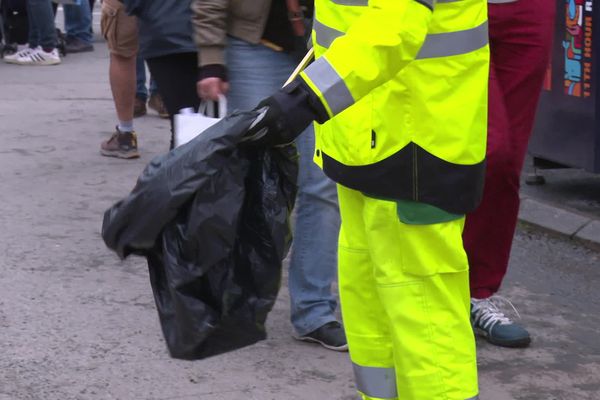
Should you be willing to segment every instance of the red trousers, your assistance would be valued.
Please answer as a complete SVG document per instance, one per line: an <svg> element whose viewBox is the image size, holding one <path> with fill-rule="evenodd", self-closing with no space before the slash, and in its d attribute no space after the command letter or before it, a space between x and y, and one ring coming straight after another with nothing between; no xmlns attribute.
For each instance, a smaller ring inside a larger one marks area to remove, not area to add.
<svg viewBox="0 0 600 400"><path fill-rule="evenodd" d="M489 4L489 21L491 60L489 91L487 162L486 178L482 203L477 210L467 216L463 238L470 265L471 295L475 298L486 298L494 294L499 288L506 272L519 209L519 180L533 124L535 113L549 58L554 26L556 0L520 0L512 3Z"/></svg>

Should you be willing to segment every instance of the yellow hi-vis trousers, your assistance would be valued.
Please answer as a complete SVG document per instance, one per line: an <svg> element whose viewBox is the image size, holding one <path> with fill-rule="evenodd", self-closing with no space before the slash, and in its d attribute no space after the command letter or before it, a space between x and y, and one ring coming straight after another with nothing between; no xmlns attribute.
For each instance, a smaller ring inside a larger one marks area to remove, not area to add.
<svg viewBox="0 0 600 400"><path fill-rule="evenodd" d="M358 192L338 185L339 203L342 222L339 244L339 284L342 313L358 390L365 399L434 400L459 400L476 399L478 394L475 342L469 318L470 310L468 264L461 237L464 218L445 223L426 225L407 225L399 221L395 202L369 198Z"/></svg>

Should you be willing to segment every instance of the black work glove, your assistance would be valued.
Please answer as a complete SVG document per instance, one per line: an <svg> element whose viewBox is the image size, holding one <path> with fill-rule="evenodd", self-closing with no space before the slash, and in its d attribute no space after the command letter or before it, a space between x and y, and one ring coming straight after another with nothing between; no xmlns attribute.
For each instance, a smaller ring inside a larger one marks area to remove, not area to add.
<svg viewBox="0 0 600 400"><path fill-rule="evenodd" d="M255 109L259 114L248 130L244 140L250 143L267 147L292 143L313 121L324 122L328 119L327 112L317 97L301 78L298 78L269 97L261 101Z"/></svg>

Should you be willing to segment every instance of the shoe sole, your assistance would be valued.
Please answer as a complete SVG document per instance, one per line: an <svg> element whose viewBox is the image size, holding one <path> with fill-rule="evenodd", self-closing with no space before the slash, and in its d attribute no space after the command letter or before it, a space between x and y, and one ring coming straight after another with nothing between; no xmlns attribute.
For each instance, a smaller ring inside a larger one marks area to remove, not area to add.
<svg viewBox="0 0 600 400"><path fill-rule="evenodd" d="M126 153L119 152L115 152L104 150L101 149L100 152L103 156L119 158L124 159L130 159L139 158L140 154L136 152Z"/></svg>
<svg viewBox="0 0 600 400"><path fill-rule="evenodd" d="M47 62L42 63L36 62L19 62L15 63L18 65L27 66L50 66L62 64L60 60L57 61Z"/></svg>
<svg viewBox="0 0 600 400"><path fill-rule="evenodd" d="M326 348L330 350L341 352L347 352L348 350L348 345L346 344L342 346L332 346L325 343L319 340L313 338L307 337L291 336L296 340L310 343L314 343L319 344L325 348Z"/></svg>
<svg viewBox="0 0 600 400"><path fill-rule="evenodd" d="M531 338L529 337L517 340L505 341L491 338L487 333L487 332L479 328L475 328L474 330L477 336L483 337L487 341L492 344L498 346L510 348L525 348L529 346L531 342Z"/></svg>

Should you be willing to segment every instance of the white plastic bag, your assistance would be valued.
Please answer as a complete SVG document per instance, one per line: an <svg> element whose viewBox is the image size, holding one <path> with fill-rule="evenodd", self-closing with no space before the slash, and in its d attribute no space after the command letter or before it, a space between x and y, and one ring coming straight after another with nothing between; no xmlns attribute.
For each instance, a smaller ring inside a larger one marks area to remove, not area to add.
<svg viewBox="0 0 600 400"><path fill-rule="evenodd" d="M218 107L218 111L213 107L208 107L214 103L210 101L201 101L197 114L192 108L181 109L178 115L174 115L174 146L178 147L188 142L201 133L213 125L226 115L227 109L227 102L225 96L219 96ZM214 115L216 110L217 115Z"/></svg>

